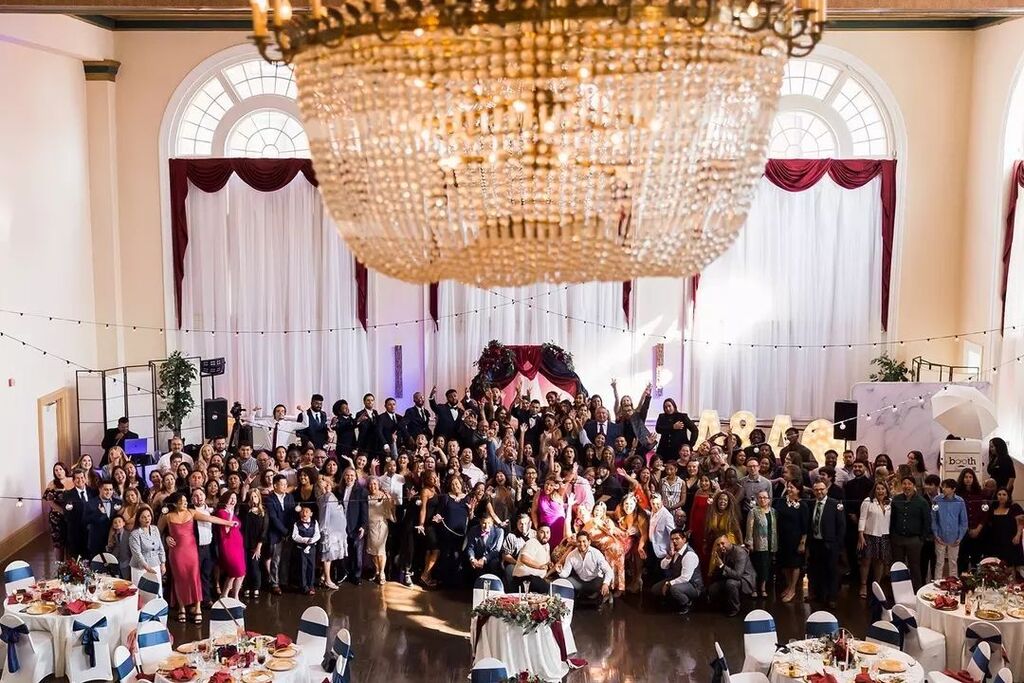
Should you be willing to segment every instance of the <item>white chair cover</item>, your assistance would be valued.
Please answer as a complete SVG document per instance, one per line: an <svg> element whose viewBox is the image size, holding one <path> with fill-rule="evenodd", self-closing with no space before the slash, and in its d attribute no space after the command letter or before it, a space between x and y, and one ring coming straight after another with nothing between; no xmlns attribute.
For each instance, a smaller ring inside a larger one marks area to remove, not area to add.
<svg viewBox="0 0 1024 683"><path fill-rule="evenodd" d="M66 663L66 673L70 683L101 680L108 681L112 679L112 672L110 656L110 634L106 617L98 611L83 612L72 621L71 648Z"/></svg>
<svg viewBox="0 0 1024 683"><path fill-rule="evenodd" d="M43 631L31 631L20 617L12 613L5 613L0 619L0 661L3 667L2 679L4 683L37 683L44 678L54 674L54 648L51 634Z"/></svg>
<svg viewBox="0 0 1024 683"><path fill-rule="evenodd" d="M839 630L839 624L837 618L829 612L825 611L817 611L808 616L805 626L805 635L809 638L815 638L827 635L836 634Z"/></svg>
<svg viewBox="0 0 1024 683"><path fill-rule="evenodd" d="M730 673L726 659L719 643L716 640L715 644L716 654L716 658L712 663L712 673L716 666L721 667L723 674L722 683L769 683L769 679L765 674L758 672L747 672L735 674Z"/></svg>
<svg viewBox="0 0 1024 683"><path fill-rule="evenodd" d="M571 627L574 610L574 604L575 590L571 583L566 579L558 578L550 583L549 593L552 595L557 595L567 607L567 613L563 621L564 628L563 633L565 641L566 649L568 655L576 654L577 650Z"/></svg>
<svg viewBox="0 0 1024 683"><path fill-rule="evenodd" d="M989 665L991 650L989 644L981 641L975 649L970 661L967 663L966 670L973 680L982 681L988 676Z"/></svg>
<svg viewBox="0 0 1024 683"><path fill-rule="evenodd" d="M157 597L150 600L140 609L139 614L138 623L141 624L150 621L158 621L166 626L168 619L169 612L168 603L163 598Z"/></svg>
<svg viewBox="0 0 1024 683"><path fill-rule="evenodd" d="M993 677L1003 668L1004 660L1004 649L1002 632L995 624L983 621L976 621L966 626L962 658L963 666L966 666L978 644L982 642L988 643L990 647L989 675Z"/></svg>
<svg viewBox="0 0 1024 683"><path fill-rule="evenodd" d="M472 607L476 607L491 595L504 594L504 589L502 581L496 576L492 574L484 574L477 578L474 584L472 599Z"/></svg>
<svg viewBox="0 0 1024 683"><path fill-rule="evenodd" d="M145 606L151 599L162 597L162 581L159 573L147 572L133 568L131 570L132 582L139 588L139 604L140 608Z"/></svg>
<svg viewBox="0 0 1024 683"><path fill-rule="evenodd" d="M1001 560L997 557L987 557L982 559L979 563L979 565L983 565L993 563L999 563Z"/></svg>
<svg viewBox="0 0 1024 683"><path fill-rule="evenodd" d="M764 610L757 609L748 613L744 620L744 655L743 672L759 672L767 674L769 670L778 646L778 639L775 622L771 614Z"/></svg>
<svg viewBox="0 0 1024 683"><path fill-rule="evenodd" d="M90 562L90 567L93 571L103 573L115 577L120 577L120 566L117 557L111 553L104 552L94 556Z"/></svg>
<svg viewBox="0 0 1024 683"><path fill-rule="evenodd" d="M875 622L867 627L865 641L900 649L902 637L898 628L892 622L881 620Z"/></svg>
<svg viewBox="0 0 1024 683"><path fill-rule="evenodd" d="M36 582L31 568L26 561L17 560L7 565L4 572L6 594L10 595L20 589L27 588Z"/></svg>
<svg viewBox="0 0 1024 683"><path fill-rule="evenodd" d="M881 585L877 581L873 581L871 587L873 599L873 603L877 603L878 607L878 612L872 615L872 619L879 620L891 621L891 616L892 602L887 597Z"/></svg>
<svg viewBox="0 0 1024 683"><path fill-rule="evenodd" d="M136 683L137 679L137 671L134 658L128 649L123 645L119 645L115 650L113 659L114 679L119 683Z"/></svg>
<svg viewBox="0 0 1024 683"><path fill-rule="evenodd" d="M211 636L223 633L236 633L239 628L244 628L245 624L244 619L245 605L237 599L224 597L215 601L210 611L210 619L209 632Z"/></svg>
<svg viewBox="0 0 1024 683"><path fill-rule="evenodd" d="M300 617L296 642L301 648L301 656L304 663L308 666L319 666L322 662L327 650L329 623L329 618L324 608L313 606L306 609Z"/></svg>
<svg viewBox="0 0 1024 683"><path fill-rule="evenodd" d="M350 631L346 628L341 628L337 634L332 649L337 657L332 683L351 683L352 675L351 661L354 657L354 653L351 646L351 636Z"/></svg>
<svg viewBox="0 0 1024 683"><path fill-rule="evenodd" d="M925 671L941 671L945 666L945 637L942 633L923 627L918 626L916 612L899 603L893 607L893 623L901 633L903 643L902 648L904 652L918 660Z"/></svg>
<svg viewBox="0 0 1024 683"><path fill-rule="evenodd" d="M172 651L169 632L165 626L158 621L149 621L138 626L136 643L138 650L138 662L144 674L153 674L161 662L171 655Z"/></svg>
<svg viewBox="0 0 1024 683"><path fill-rule="evenodd" d="M996 675L992 683L1013 683L1013 678L1011 670L1009 668L1003 667Z"/></svg>
<svg viewBox="0 0 1024 683"><path fill-rule="evenodd" d="M905 563L901 562L895 562L891 565L890 576L894 603L903 605L911 609L915 608L917 603L916 594L912 584L910 571Z"/></svg>
<svg viewBox="0 0 1024 683"><path fill-rule="evenodd" d="M475 663L471 671L470 679L471 683L506 683L508 676L507 670L504 664L499 660L495 658L485 658Z"/></svg>

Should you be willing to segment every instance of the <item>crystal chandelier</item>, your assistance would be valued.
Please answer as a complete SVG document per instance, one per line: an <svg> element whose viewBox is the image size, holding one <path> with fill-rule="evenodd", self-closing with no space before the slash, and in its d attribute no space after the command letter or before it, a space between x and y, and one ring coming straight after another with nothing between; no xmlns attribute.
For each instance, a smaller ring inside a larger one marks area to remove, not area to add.
<svg viewBox="0 0 1024 683"><path fill-rule="evenodd" d="M480 286L628 279L639 276L684 276L698 272L731 244L744 220L765 159L767 140L787 55L808 55L820 38L825 19L824 0L352 0L336 8L313 0L308 12L294 14L287 0L253 0L254 41L266 60L294 64L301 108L323 196L343 237L360 261L390 276L420 284L450 279Z"/></svg>

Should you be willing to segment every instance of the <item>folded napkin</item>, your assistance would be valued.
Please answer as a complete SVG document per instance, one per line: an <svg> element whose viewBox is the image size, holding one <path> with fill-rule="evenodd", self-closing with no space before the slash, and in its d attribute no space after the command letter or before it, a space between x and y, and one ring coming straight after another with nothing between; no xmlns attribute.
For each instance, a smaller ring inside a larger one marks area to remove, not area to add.
<svg viewBox="0 0 1024 683"><path fill-rule="evenodd" d="M952 671L954 670L946 669L942 673L953 679L962 683L977 683L966 670Z"/></svg>
<svg viewBox="0 0 1024 683"><path fill-rule="evenodd" d="M115 596L119 598L123 598L135 595L137 593L137 589L133 586L124 586L113 589Z"/></svg>
<svg viewBox="0 0 1024 683"><path fill-rule="evenodd" d="M190 681L194 678L197 672L192 666L181 666L170 671L168 675L170 679L181 682Z"/></svg>
<svg viewBox="0 0 1024 683"><path fill-rule="evenodd" d="M42 600L47 601L55 601L63 595L63 591L58 588L48 589L43 591L41 595Z"/></svg>
<svg viewBox="0 0 1024 683"><path fill-rule="evenodd" d="M231 674L226 671L217 671L209 678L209 683L229 683L233 680Z"/></svg>
<svg viewBox="0 0 1024 683"><path fill-rule="evenodd" d="M259 637L263 635L258 632L246 630L245 632L244 630L244 635L249 638L252 638Z"/></svg>
<svg viewBox="0 0 1024 683"><path fill-rule="evenodd" d="M816 673L818 672L810 674L808 678L809 683L838 683L834 676L829 673Z"/></svg>
<svg viewBox="0 0 1024 683"><path fill-rule="evenodd" d="M274 641L274 645L275 649L284 648L290 646L293 642L291 638L285 634L277 634Z"/></svg>
<svg viewBox="0 0 1024 683"><path fill-rule="evenodd" d="M854 683L876 683L874 679L872 679L868 673L862 672L857 674L854 680Z"/></svg>
<svg viewBox="0 0 1024 683"><path fill-rule="evenodd" d="M9 595L7 599L6 604L11 605L18 604L15 595Z"/></svg>
<svg viewBox="0 0 1024 683"><path fill-rule="evenodd" d="M64 608L67 613L73 615L78 615L85 611L91 607L91 603L87 601L79 599L73 601L66 604Z"/></svg>

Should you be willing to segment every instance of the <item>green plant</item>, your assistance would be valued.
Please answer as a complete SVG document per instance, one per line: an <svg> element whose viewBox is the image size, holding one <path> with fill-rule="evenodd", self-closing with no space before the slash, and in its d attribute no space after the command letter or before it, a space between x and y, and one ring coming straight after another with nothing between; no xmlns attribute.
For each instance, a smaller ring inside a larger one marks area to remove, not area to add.
<svg viewBox="0 0 1024 683"><path fill-rule="evenodd" d="M896 360L888 355L888 352L883 352L881 355L871 360L870 364L877 367L877 372L873 372L868 378L874 382L906 382L910 381L910 372L905 362Z"/></svg>
<svg viewBox="0 0 1024 683"><path fill-rule="evenodd" d="M180 436L182 421L196 406L191 388L198 375L196 366L175 350L160 366L159 375L160 384L157 393L164 402L164 406L158 414L158 420L162 426L172 430L175 436Z"/></svg>

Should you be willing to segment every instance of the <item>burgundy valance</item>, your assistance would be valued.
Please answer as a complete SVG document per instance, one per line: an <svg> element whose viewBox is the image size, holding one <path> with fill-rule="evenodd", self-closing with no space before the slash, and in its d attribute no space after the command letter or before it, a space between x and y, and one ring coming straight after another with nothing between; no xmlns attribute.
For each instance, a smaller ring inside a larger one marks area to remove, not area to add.
<svg viewBox="0 0 1024 683"><path fill-rule="evenodd" d="M880 193L882 206L881 324L883 331L887 329L889 307L892 255L895 221L896 199L896 159L856 159L850 160L828 159L769 159L766 164L764 176L775 185L789 192L798 192L810 189L827 174L836 184L846 189L857 189L881 175ZM692 277L691 297L695 300L699 282L699 274Z"/></svg>
<svg viewBox="0 0 1024 683"><path fill-rule="evenodd" d="M1021 187L1024 187L1024 161L1016 161L1012 170L1008 204L1003 243L1002 258L1001 287L1000 291L1002 303L1001 322L1001 327L1005 326L1006 301L1010 261L1014 236L1016 207Z"/></svg>
<svg viewBox="0 0 1024 683"><path fill-rule="evenodd" d="M186 203L190 183L206 193L218 192L226 185L232 174L236 174L248 185L261 192L273 192L285 188L300 172L312 186L318 186L311 159L296 159L203 158L199 159L173 159L169 160L171 207L174 288L177 325L181 327L181 294L184 271L185 256L189 240ZM367 327L367 301L368 281L366 267L355 259L355 276L357 295L357 315L363 328Z"/></svg>

